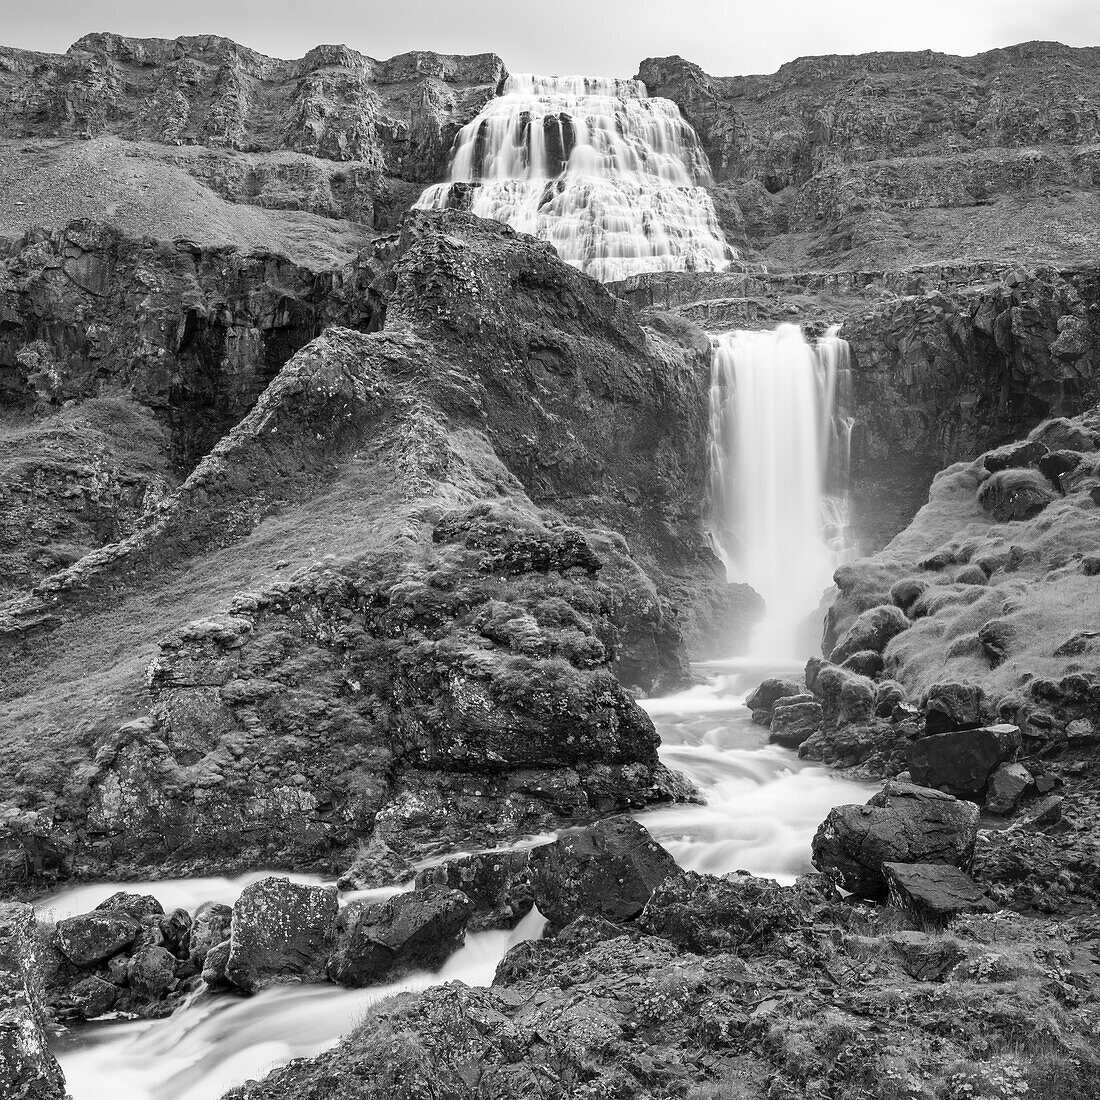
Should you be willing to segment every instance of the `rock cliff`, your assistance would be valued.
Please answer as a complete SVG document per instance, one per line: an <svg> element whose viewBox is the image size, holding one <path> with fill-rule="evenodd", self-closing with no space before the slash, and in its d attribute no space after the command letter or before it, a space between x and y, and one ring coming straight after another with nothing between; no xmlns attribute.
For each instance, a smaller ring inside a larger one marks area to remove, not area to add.
<svg viewBox="0 0 1100 1100"><path fill-rule="evenodd" d="M999 258L1066 265L1089 258L1095 251L1097 142L1100 137L1099 50L1036 41L964 58L930 51L799 58L768 76L714 77L679 57L645 60L637 73L651 93L673 99L700 135L716 176L715 196L726 232L772 263L793 267L903 267L934 259Z"/></svg>

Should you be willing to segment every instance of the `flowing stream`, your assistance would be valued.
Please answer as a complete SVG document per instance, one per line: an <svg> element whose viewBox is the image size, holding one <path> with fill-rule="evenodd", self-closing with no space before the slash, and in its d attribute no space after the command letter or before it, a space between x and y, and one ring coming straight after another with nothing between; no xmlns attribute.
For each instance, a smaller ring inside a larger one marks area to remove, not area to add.
<svg viewBox="0 0 1100 1100"><path fill-rule="evenodd" d="M735 254L725 242L707 186L711 181L709 164L695 132L671 100L649 97L642 82L608 78L550 77L516 74L456 138L448 180L425 190L417 205L428 210L460 206L551 242L565 261L604 282L643 272L677 270L717 271L725 269Z"/></svg>
<svg viewBox="0 0 1100 1100"><path fill-rule="evenodd" d="M736 333L716 338L712 392L711 516L713 540L726 559L731 578L750 580L766 598L769 613L746 659L699 666L701 684L677 695L642 702L662 734L662 760L694 780L707 802L648 811L639 817L685 868L717 874L741 869L787 882L809 868L811 836L833 805L867 800L867 786L804 763L789 751L767 744L767 730L753 723L743 699L767 675L800 676L805 652L800 655L791 625L816 606L844 544L837 471L843 464L847 427L836 399L843 386L845 346L834 333L811 347L791 325L771 333ZM371 1003L394 993L456 979L472 984L489 984L500 959L515 942L540 935L544 921L535 910L512 932L476 933L439 973L417 973L391 985L352 991L325 984L275 987L248 999L202 991L168 1020L94 1023L72 1026L55 1043L74 1100L214 1100L230 1088L296 1057L313 1055L332 1045L358 1023ZM155 895L167 909L214 900L230 903L259 872L243 878L131 883L125 888ZM121 886L105 883L67 891L39 903L41 912L54 918L87 911ZM395 890L357 894L380 899ZM552 839L546 835L519 842L526 845ZM292 876L300 881L321 882L312 876Z"/></svg>

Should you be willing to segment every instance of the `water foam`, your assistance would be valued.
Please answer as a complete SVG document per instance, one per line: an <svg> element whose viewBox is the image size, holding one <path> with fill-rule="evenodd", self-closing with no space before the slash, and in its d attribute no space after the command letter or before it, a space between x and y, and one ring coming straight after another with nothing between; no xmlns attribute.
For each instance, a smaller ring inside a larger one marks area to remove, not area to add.
<svg viewBox="0 0 1100 1100"><path fill-rule="evenodd" d="M464 205L479 216L493 219L551 242L565 261L604 282L648 271L723 271L734 254L724 240L707 187L711 181L709 165L696 134L671 100L649 97L642 82L601 77L548 77L519 73L510 77L503 95L496 97L457 135L448 181L426 189L416 206L430 210Z"/></svg>

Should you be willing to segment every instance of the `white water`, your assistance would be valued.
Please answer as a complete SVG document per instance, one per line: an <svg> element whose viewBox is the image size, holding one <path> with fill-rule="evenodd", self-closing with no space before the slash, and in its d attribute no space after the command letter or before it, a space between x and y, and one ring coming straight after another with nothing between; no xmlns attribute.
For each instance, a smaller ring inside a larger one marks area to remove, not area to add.
<svg viewBox="0 0 1100 1100"><path fill-rule="evenodd" d="M847 344L832 330L811 346L797 326L788 324L771 331L738 331L715 337L710 396L711 529L716 549L724 561L730 581L747 583L765 599L766 620L754 639L754 652L771 656L794 654L799 623L816 607L846 549L846 481L851 420L845 416L843 397L848 375Z"/></svg>
<svg viewBox="0 0 1100 1100"><path fill-rule="evenodd" d="M503 95L495 98L457 135L448 182L427 188L417 205L430 210L468 204L472 212L550 241L565 261L604 282L643 272L675 270L717 271L725 269L734 254L724 240L706 185L710 182L709 165L695 133L670 100L648 97L642 82L607 78L545 77L518 74L510 77Z"/></svg>

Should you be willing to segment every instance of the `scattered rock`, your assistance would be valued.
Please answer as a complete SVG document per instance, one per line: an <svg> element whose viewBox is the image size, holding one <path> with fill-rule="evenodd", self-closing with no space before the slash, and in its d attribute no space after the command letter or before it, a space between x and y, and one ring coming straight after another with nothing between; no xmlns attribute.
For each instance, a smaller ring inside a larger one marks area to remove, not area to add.
<svg viewBox="0 0 1100 1100"><path fill-rule="evenodd" d="M754 711L761 710L770 711L778 700L790 696L797 696L803 692L803 686L792 680L781 678L767 678L746 697L745 706Z"/></svg>
<svg viewBox="0 0 1100 1100"><path fill-rule="evenodd" d="M1083 457L1079 452L1068 450L1060 450L1049 453L1037 462L1038 470L1058 489L1062 489L1062 476L1076 469L1083 462Z"/></svg>
<svg viewBox="0 0 1100 1100"><path fill-rule="evenodd" d="M1008 469L1034 466L1048 454L1048 447L1040 440L1028 440L1024 442L1009 444L986 453L981 460L983 465L991 474Z"/></svg>
<svg viewBox="0 0 1100 1100"><path fill-rule="evenodd" d="M769 741L793 748L798 748L807 738L820 729L823 718L823 710L820 704L812 700L810 695L809 700L791 704L782 699L773 709L771 715Z"/></svg>
<svg viewBox="0 0 1100 1100"><path fill-rule="evenodd" d="M533 848L530 855L531 879L537 907L553 928L562 928L579 915L603 916L614 921L630 920L641 913L655 888L678 869L673 857L653 840L645 828L631 817L619 816L604 820L586 829L568 833L554 843Z"/></svg>
<svg viewBox="0 0 1100 1100"><path fill-rule="evenodd" d="M199 907L195 914L191 929L189 957L192 965L200 971L204 966L207 955L213 947L228 940L230 935L233 908L222 903L206 902Z"/></svg>
<svg viewBox="0 0 1100 1100"><path fill-rule="evenodd" d="M231 947L231 941L227 939L208 950L201 973L201 979L212 989L230 988L233 984L227 976L227 968L229 960Z"/></svg>
<svg viewBox="0 0 1100 1100"><path fill-rule="evenodd" d="M985 805L990 812L998 814L1010 814L1021 798L1033 784L1033 779L1030 771L1019 763L1002 763L993 772L990 779Z"/></svg>
<svg viewBox="0 0 1100 1100"><path fill-rule="evenodd" d="M942 980L965 956L965 952L955 940L919 931L901 931L888 936L887 941L897 956L902 967L909 975L920 981L933 981Z"/></svg>
<svg viewBox="0 0 1100 1100"><path fill-rule="evenodd" d="M898 606L884 604L861 613L833 650L830 658L834 663L841 664L857 653L868 651L881 654L891 639L910 628L910 621Z"/></svg>
<svg viewBox="0 0 1100 1100"><path fill-rule="evenodd" d="M885 663L883 656L879 653L871 650L864 650L853 654L841 662L841 666L869 679L875 679L883 670Z"/></svg>
<svg viewBox="0 0 1100 1100"><path fill-rule="evenodd" d="M1031 804L1012 825L1012 829L1041 829L1057 823L1062 817L1063 796L1058 795L1050 795Z"/></svg>
<svg viewBox="0 0 1100 1100"><path fill-rule="evenodd" d="M127 982L133 992L141 997L152 999L161 997L173 987L175 980L176 958L163 947L149 946L141 949L132 956L127 966Z"/></svg>
<svg viewBox="0 0 1100 1100"><path fill-rule="evenodd" d="M96 975L92 975L74 984L69 991L67 999L72 1008L85 1020L95 1019L111 1011L119 998L120 992L117 985Z"/></svg>
<svg viewBox="0 0 1100 1100"><path fill-rule="evenodd" d="M926 716L926 733L937 734L952 730L976 728L982 725L985 719L985 694L980 686L966 681L946 681L932 685L926 693L922 703Z"/></svg>
<svg viewBox="0 0 1100 1100"><path fill-rule="evenodd" d="M1028 469L1011 469L992 474L981 486L978 493L979 504L999 522L1022 521L1038 514L1057 498L1044 477L1036 471Z"/></svg>
<svg viewBox="0 0 1100 1100"><path fill-rule="evenodd" d="M96 911L108 911L125 913L140 923L148 915L163 916L164 912L162 905L155 897L124 892L117 892L96 906Z"/></svg>

